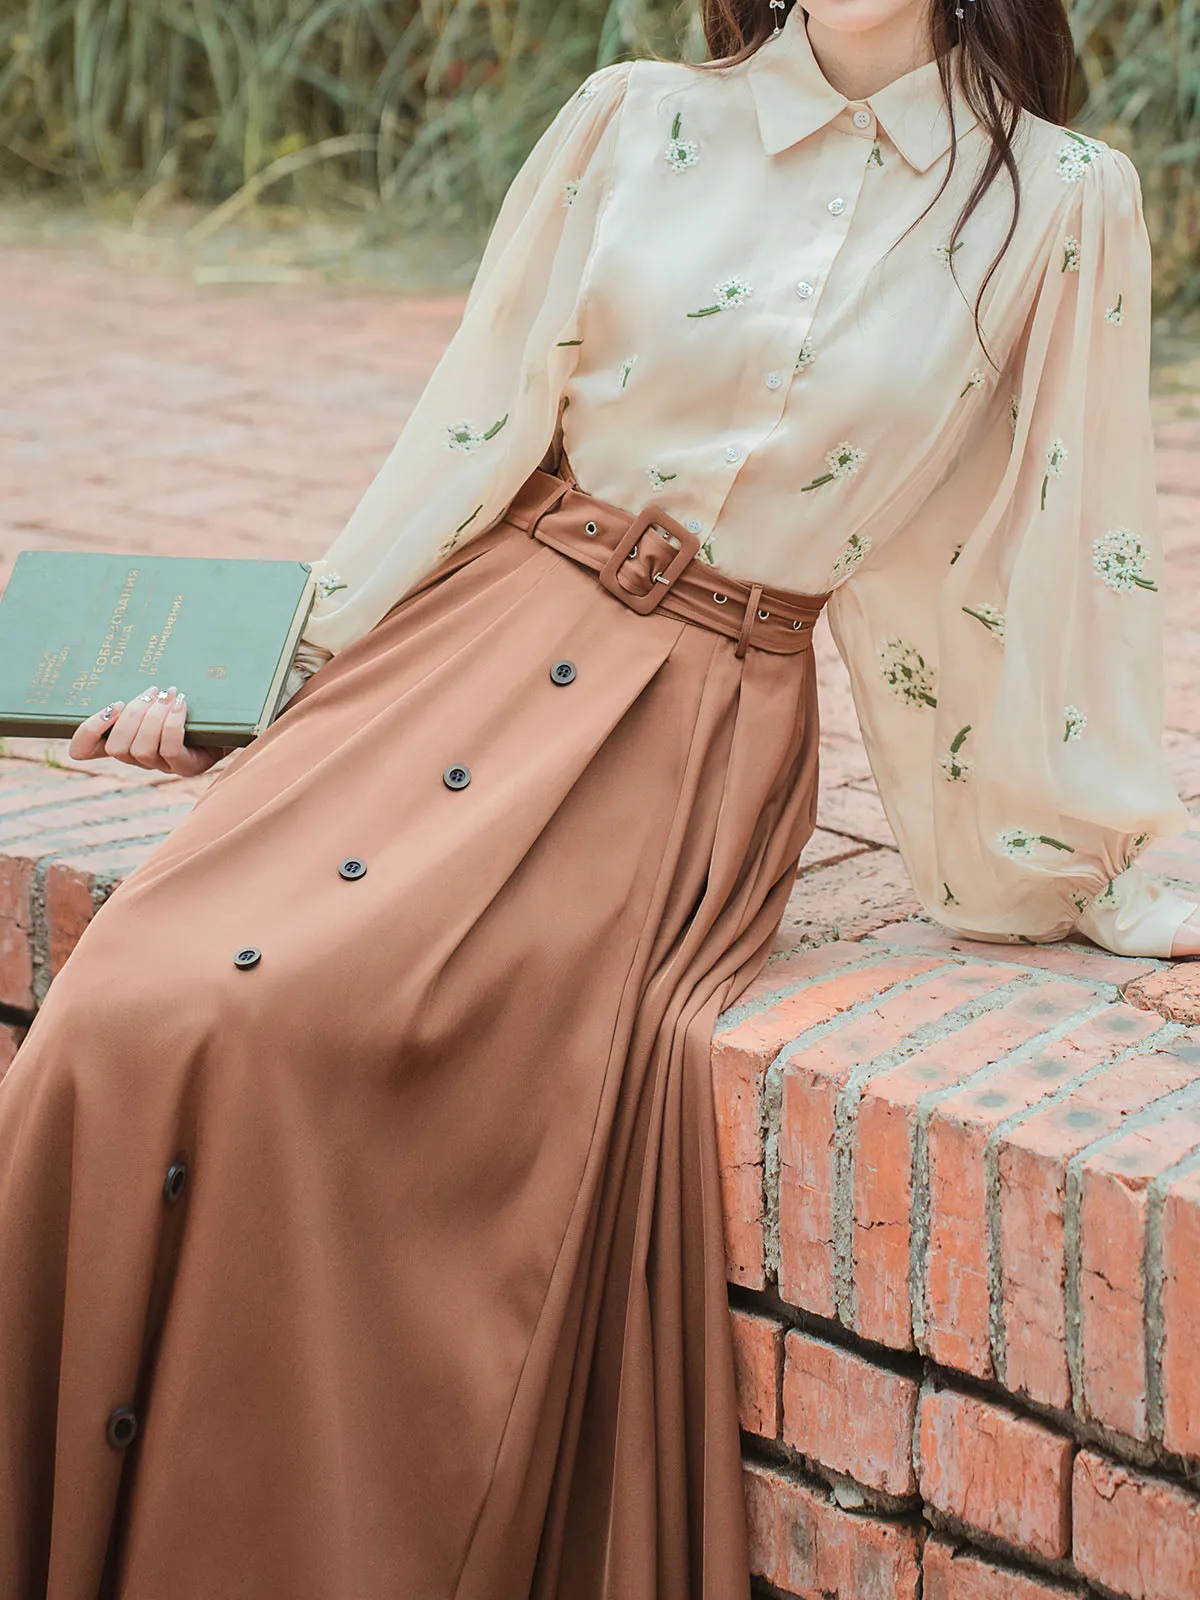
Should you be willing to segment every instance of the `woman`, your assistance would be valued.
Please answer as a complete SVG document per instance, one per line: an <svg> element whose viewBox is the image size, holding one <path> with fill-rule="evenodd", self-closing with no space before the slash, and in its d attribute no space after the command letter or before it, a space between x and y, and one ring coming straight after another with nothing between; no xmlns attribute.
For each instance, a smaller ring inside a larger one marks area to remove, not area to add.
<svg viewBox="0 0 1200 1600"><path fill-rule="evenodd" d="M307 664L333 653L265 736L231 760L189 820L104 907L56 983L0 1093L1 1593L11 1597L344 1600L734 1600L748 1589L708 1057L713 1022L765 960L814 817L817 726L810 632L826 601L889 817L925 907L949 926L989 940L1055 940L1080 928L1115 951L1200 952L1195 908L1126 868L1142 846L1187 822L1160 762L1159 555L1147 397L1148 254L1135 173L1123 155L1062 128L1071 46L1059 0L713 0L706 19L717 71L646 62L597 72L559 115L508 194L458 332L388 462L324 562ZM81 728L73 749L193 773L181 695L151 693Z"/></svg>

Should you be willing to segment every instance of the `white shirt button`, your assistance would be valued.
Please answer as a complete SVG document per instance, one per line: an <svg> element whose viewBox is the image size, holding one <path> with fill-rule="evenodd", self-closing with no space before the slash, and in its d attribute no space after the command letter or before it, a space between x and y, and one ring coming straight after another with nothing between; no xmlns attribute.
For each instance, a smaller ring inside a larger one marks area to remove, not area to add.
<svg viewBox="0 0 1200 1600"><path fill-rule="evenodd" d="M801 280L796 287L796 291L799 297L803 299L810 298L814 292L814 288L811 283Z"/></svg>
<svg viewBox="0 0 1200 1600"><path fill-rule="evenodd" d="M830 213L835 216L841 215L845 211L846 203L844 199L838 197L831 199L828 203L827 208Z"/></svg>
<svg viewBox="0 0 1200 1600"><path fill-rule="evenodd" d="M852 120L855 126L861 129L867 129L871 124L872 118L870 112L864 109L854 111Z"/></svg>
<svg viewBox="0 0 1200 1600"><path fill-rule="evenodd" d="M684 526L690 532L698 536L703 530L703 524L700 518L694 517L690 517L685 520Z"/></svg>
<svg viewBox="0 0 1200 1600"><path fill-rule="evenodd" d="M740 447L734 444L730 444L725 447L724 455L727 461L731 463L735 463L741 459L743 453Z"/></svg>
<svg viewBox="0 0 1200 1600"><path fill-rule="evenodd" d="M779 388L782 384L782 375L777 370L772 370L766 374L765 383L768 388L774 390Z"/></svg>

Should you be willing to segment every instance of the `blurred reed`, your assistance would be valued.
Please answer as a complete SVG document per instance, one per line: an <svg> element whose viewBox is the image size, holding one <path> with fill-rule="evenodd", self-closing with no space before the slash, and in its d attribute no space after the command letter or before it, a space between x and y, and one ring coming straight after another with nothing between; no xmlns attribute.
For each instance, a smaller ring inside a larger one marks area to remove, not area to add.
<svg viewBox="0 0 1200 1600"><path fill-rule="evenodd" d="M643 52L698 54L700 43L692 0L0 0L0 183L54 185L86 194L133 193L144 211L169 198L224 205L209 228L261 195L311 206L345 204L422 229L484 230L527 149L580 79L597 65ZM1076 125L1128 149L1140 166L1157 255L1159 305L1182 310L1200 304L1200 0L1073 0L1084 103Z"/></svg>

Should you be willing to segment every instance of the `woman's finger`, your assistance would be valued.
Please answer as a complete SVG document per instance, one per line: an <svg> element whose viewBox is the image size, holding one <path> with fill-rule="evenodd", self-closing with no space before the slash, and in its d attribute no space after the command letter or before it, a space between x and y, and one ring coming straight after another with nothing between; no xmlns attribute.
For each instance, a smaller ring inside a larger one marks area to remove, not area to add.
<svg viewBox="0 0 1200 1600"><path fill-rule="evenodd" d="M139 764L130 753L132 744L152 703L156 700L158 691L156 686L151 686L125 705L109 732L105 744L105 753L131 764Z"/></svg>
<svg viewBox="0 0 1200 1600"><path fill-rule="evenodd" d="M206 770L225 754L225 750L190 747L186 745L186 726L187 704L185 694L178 690L167 711L159 743L160 753L168 770L178 776L194 776Z"/></svg>
<svg viewBox="0 0 1200 1600"><path fill-rule="evenodd" d="M154 698L149 701L140 725L130 742L129 755L138 765L150 770L168 770L160 749L160 738L169 708L174 699L176 689L172 688L156 691Z"/></svg>
<svg viewBox="0 0 1200 1600"><path fill-rule="evenodd" d="M78 760L96 759L107 754L106 737L124 707L124 702L118 701L107 706L87 719L76 728L69 745L68 752L71 758Z"/></svg>

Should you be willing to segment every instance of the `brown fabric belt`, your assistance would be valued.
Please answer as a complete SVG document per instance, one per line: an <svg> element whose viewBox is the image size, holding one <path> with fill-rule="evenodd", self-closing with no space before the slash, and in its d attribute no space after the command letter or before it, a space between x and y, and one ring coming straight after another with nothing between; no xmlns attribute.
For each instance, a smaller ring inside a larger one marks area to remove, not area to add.
<svg viewBox="0 0 1200 1600"><path fill-rule="evenodd" d="M736 640L739 657L751 647L775 653L796 654L811 649L813 628L829 595L809 596L741 581L695 559L701 541L659 507L650 505L636 516L588 494L551 472L536 470L514 497L503 519L597 574L604 588L642 615L656 610L677 619L695 623Z"/></svg>

